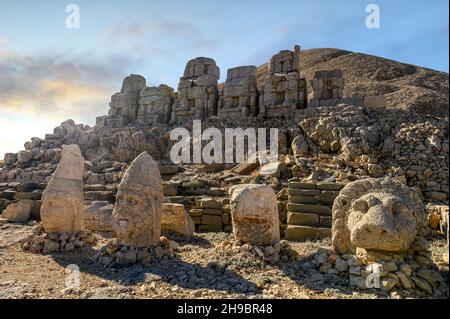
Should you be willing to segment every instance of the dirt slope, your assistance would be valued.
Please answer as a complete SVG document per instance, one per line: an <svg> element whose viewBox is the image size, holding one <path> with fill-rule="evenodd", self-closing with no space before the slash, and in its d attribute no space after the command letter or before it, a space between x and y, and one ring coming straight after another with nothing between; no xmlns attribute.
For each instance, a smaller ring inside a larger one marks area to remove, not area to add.
<svg viewBox="0 0 450 319"><path fill-rule="evenodd" d="M345 82L344 96L373 95L385 94L387 98L387 107L402 108L414 110L420 113L438 116L448 116L449 95L449 80L448 73L440 72L375 56L332 48L304 50L301 54L301 75L309 81L313 77L316 70L338 68L343 70ZM258 82L261 87L268 68L268 63L258 67ZM309 84L307 89L311 89Z"/></svg>

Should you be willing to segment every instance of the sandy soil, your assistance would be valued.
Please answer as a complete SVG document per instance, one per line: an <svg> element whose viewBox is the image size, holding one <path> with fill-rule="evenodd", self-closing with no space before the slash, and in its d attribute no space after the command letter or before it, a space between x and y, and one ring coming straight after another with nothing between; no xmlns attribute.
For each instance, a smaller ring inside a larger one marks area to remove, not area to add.
<svg viewBox="0 0 450 319"><path fill-rule="evenodd" d="M60 253L52 255L41 255L21 251L19 241L30 233L32 227L24 225L7 224L0 226L0 298L162 298L166 299L179 298L299 298L303 299L324 298L396 298L395 294L384 293L378 290L362 291L351 290L347 288L348 280L337 275L322 274L313 266L313 255L319 247L329 247L330 240L299 243L292 241L291 246L299 252L301 257L298 261L274 265L269 265L249 255L227 256L214 248L223 241L231 239L231 235L223 233L199 233L189 242L178 240L180 247L175 259L145 266L138 265L123 269L105 268L91 261L90 257L109 240L107 234L95 234L98 240L96 246L84 248L71 253ZM448 282L448 266L442 264L440 259L445 249L445 243L442 239L433 241L432 246L433 258L438 265L443 276ZM66 287L66 280L74 277L72 272L64 268L72 263L80 268L79 289ZM432 298L448 298L448 290L443 294L435 294Z"/></svg>

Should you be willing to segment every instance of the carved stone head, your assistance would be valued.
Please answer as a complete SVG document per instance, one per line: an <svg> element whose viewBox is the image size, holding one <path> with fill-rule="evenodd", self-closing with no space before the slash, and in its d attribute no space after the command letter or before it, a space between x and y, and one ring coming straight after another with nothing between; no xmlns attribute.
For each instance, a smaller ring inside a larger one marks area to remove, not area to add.
<svg viewBox="0 0 450 319"><path fill-rule="evenodd" d="M425 208L417 193L412 189L392 178L385 178L381 179L368 179L360 180L350 183L342 189L333 206L333 216L332 235L333 245L338 253L355 253L357 249L393 253L404 253L409 249L417 235L425 235L427 227Z"/></svg>
<svg viewBox="0 0 450 319"><path fill-rule="evenodd" d="M163 197L162 187L160 173L157 164L146 151L137 157L131 164L120 183L116 197L116 204L112 216L114 229L119 243L128 246L144 247L155 246L159 244L161 228L161 217Z"/></svg>

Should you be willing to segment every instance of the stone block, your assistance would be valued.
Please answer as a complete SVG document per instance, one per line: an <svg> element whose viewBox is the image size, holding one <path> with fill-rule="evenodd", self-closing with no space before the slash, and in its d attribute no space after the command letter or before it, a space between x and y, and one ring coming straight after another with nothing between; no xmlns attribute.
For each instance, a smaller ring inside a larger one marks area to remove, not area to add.
<svg viewBox="0 0 450 319"><path fill-rule="evenodd" d="M305 213L319 214L320 215L331 216L331 208L326 206L318 205L306 204L302 204L288 203L287 207L288 211L292 212Z"/></svg>
<svg viewBox="0 0 450 319"><path fill-rule="evenodd" d="M319 220L320 216L316 214L300 213L296 213L288 212L287 217L287 223L290 225L301 225L310 226L319 224Z"/></svg>
<svg viewBox="0 0 450 319"><path fill-rule="evenodd" d="M207 225L222 226L223 222L222 219L222 215L208 215L204 214L202 217L202 224Z"/></svg>
<svg viewBox="0 0 450 319"><path fill-rule="evenodd" d="M288 225L285 231L285 239L290 240L303 240L308 238L323 237L327 237L331 236L331 230L328 228L316 227L304 226L292 225Z"/></svg>

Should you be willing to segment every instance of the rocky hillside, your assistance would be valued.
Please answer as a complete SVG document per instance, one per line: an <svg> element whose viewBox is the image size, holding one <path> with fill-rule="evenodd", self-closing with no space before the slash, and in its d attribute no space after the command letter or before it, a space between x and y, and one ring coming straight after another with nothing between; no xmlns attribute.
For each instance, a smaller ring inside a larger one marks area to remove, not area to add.
<svg viewBox="0 0 450 319"><path fill-rule="evenodd" d="M331 48L305 50L301 52L301 73L308 81L312 79L316 70L325 69L342 69L344 76L345 83L344 96L351 96L378 95L385 94L387 107L414 110L420 113L437 116L448 116L449 95L449 80L448 73L440 72L375 56ZM263 80L268 70L268 63L258 67L258 84L262 87Z"/></svg>

